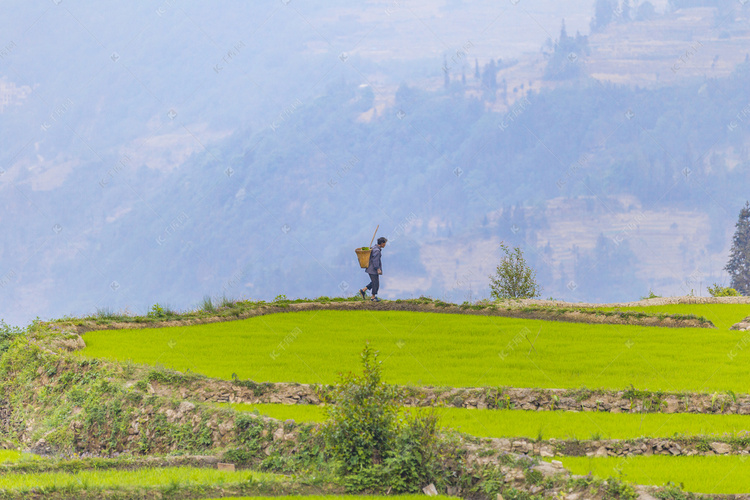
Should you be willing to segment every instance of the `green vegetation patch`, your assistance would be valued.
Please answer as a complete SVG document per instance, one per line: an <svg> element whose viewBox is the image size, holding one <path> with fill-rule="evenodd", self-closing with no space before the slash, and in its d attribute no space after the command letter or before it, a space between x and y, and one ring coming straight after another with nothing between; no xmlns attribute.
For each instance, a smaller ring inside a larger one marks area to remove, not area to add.
<svg viewBox="0 0 750 500"><path fill-rule="evenodd" d="M750 492L750 460L743 456L695 456L691 457L651 456L636 456L627 458L617 457L596 458L582 457L566 457L561 459L564 466L574 474L586 475L590 473L599 478L606 478L610 476L619 477L635 484L665 486L670 482L676 485L681 485L685 491L710 494L736 494Z"/></svg>
<svg viewBox="0 0 750 500"><path fill-rule="evenodd" d="M17 463L37 460L40 458L36 455L15 450L0 450L0 464Z"/></svg>
<svg viewBox="0 0 750 500"><path fill-rule="evenodd" d="M750 349L739 349L736 331L694 328L664 328L627 325L587 324L496 317L395 311L314 311L268 315L239 321L180 327L90 332L83 335L87 346L80 355L162 365L182 371L189 370L212 377L231 379L233 374L241 379L332 384L339 372L355 370L360 346L367 340L382 353L385 375L390 382L402 385L454 387L501 386L559 388L581 387L618 389L632 385L647 390L708 392L732 390L743 394L750 385L750 372L744 368L750 360Z"/></svg>
<svg viewBox="0 0 750 500"><path fill-rule="evenodd" d="M692 436L743 437L748 423L747 416L739 415L664 414L658 413L635 414L625 413L615 413L506 410L477 410L445 407L435 409L442 426L480 437L523 437L533 439L576 439L580 440L597 439L634 439L642 437L688 439ZM325 418L324 407L305 405L255 404L232 404L233 408L239 411L252 411L282 420L292 419L298 422L323 422Z"/></svg>

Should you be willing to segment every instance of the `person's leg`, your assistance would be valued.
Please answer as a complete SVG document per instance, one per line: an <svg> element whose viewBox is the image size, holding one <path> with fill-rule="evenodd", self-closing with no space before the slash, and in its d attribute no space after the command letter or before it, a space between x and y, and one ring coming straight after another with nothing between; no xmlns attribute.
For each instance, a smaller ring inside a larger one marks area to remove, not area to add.
<svg viewBox="0 0 750 500"><path fill-rule="evenodd" d="M372 294L372 298L376 297L379 289L379 275L377 274L371 274Z"/></svg>
<svg viewBox="0 0 750 500"><path fill-rule="evenodd" d="M377 278L377 274L373 275L368 273L368 277L369 276L371 281L370 282L365 288L361 289L360 290L360 294L361 294L364 299L366 290L370 290L373 289L373 277L374 275L376 280Z"/></svg>

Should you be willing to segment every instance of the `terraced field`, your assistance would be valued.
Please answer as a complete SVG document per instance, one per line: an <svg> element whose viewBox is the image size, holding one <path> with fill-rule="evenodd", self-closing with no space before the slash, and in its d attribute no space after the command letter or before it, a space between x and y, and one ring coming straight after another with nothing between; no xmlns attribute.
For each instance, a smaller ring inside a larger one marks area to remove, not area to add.
<svg viewBox="0 0 750 500"><path fill-rule="evenodd" d="M29 461L38 460L39 456L28 453L24 453L20 451L16 450L0 450L0 464L19 463Z"/></svg>
<svg viewBox="0 0 750 500"><path fill-rule="evenodd" d="M602 310L611 311L619 310L622 311L639 311L652 314L656 313L692 315L702 316L708 319L720 330L727 330L734 324L738 322L745 317L750 316L750 306L746 304L719 304L703 303L701 304L671 304L644 306L599 308Z"/></svg>
<svg viewBox="0 0 750 500"><path fill-rule="evenodd" d="M240 484L255 481L280 481L284 476L258 473L253 471L239 471L233 473L204 468L175 467L177 468L142 468L131 471L118 470L67 472L57 472L6 474L0 476L0 491L7 490L20 493L50 489L74 489L84 484L89 489L114 490L126 490L155 486L169 486L174 483L189 486L225 485Z"/></svg>
<svg viewBox="0 0 750 500"><path fill-rule="evenodd" d="M575 473L584 475L590 472L596 475L606 477L611 476L624 478L635 483L663 486L670 482L683 487L686 491L717 494L734 494L750 491L750 461L744 456L706 456L683 457L652 456L621 458L614 457L602 458L572 457L562 458L563 464Z"/></svg>
<svg viewBox="0 0 750 500"><path fill-rule="evenodd" d="M546 399L534 410L467 408L461 398L441 400L430 408L402 408L402 413L435 412L443 428L456 430L478 450L473 460L502 465L506 480L495 486L509 498L533 498L543 483L558 494L566 488L589 484L593 479L569 479L554 486L550 475L536 477L526 464L515 470L514 459L562 461L549 468L609 480L594 487L621 489L621 481L669 488L671 498L681 498L668 483L682 484L685 491L709 494L749 494L750 418L743 409L750 387L746 333L728 328L750 314L750 304L689 304L620 308L650 314L703 315L717 326L711 329L580 323L504 317L387 310L387 300L380 310L313 310L257 316L248 319L195 325L137 329L88 331L82 336L87 347L71 355L82 366L95 365L99 359L123 363L122 373L136 374L126 385L136 390L132 398L170 397L173 403L165 418L176 419L197 407L207 415L233 415L237 423L268 417L282 423L268 443L286 442L297 425L325 421L325 406L313 404L200 403L184 381L198 380L210 387L214 376L218 388L237 383L255 395L266 381L328 385L337 382L340 372L359 371L359 354L366 341L380 351L385 380L411 389L433 387L433 394L455 387L485 388L500 396L506 388L542 388L526 397ZM0 476L0 491L19 499L34 489L65 499L66 492L113 492L137 496L151 491L199 498L202 490L215 499L225 486L233 499L244 492L276 494L292 491L313 496L309 499L346 500L348 496L331 496L319 490L314 479L260 473L256 470L220 471L212 467L181 466L87 466L80 470L16 451L0 452L0 464L10 468ZM599 412L599 403L565 407L587 411L563 411L554 406L558 396L550 389L567 389L583 398L610 397L615 393L590 390L620 391L621 401L657 390L654 405L616 403ZM274 454L260 464L266 470L284 470L286 458ZM658 390L685 397L686 405L666 405ZM47 364L33 372L52 377L57 369ZM188 426L179 440L192 444ZM191 426L198 435L208 417ZM77 393L67 399L83 401L86 395ZM275 444L260 454L261 458L271 454ZM209 401L226 401L231 395Z"/></svg>
<svg viewBox="0 0 750 500"><path fill-rule="evenodd" d="M440 407L433 409L440 417L441 425L475 436L488 437L520 437L533 439L588 440L627 440L639 438L668 438L698 436L725 437L744 437L749 427L748 417L743 415L723 415L644 413L619 413L505 410L485 410ZM325 418L325 408L319 406L271 404L232 404L235 410L253 412L282 420L292 419L299 422L323 422ZM405 409L405 411L421 411L425 410Z"/></svg>
<svg viewBox="0 0 750 500"><path fill-rule="evenodd" d="M304 497L307 500L351 500L352 496L340 495L309 495ZM424 500L424 495L402 495L398 497L401 500ZM380 496L362 495L356 496L356 500L381 500L385 497ZM243 497L230 497L234 500L265 500L269 497L248 496ZM275 496L273 500L300 500L300 496ZM439 495L432 497L438 500L444 500L451 497ZM228 499L229 497L224 497Z"/></svg>
<svg viewBox="0 0 750 500"><path fill-rule="evenodd" d="M709 392L722 391L746 392L750 386L750 372L745 368L750 358L750 349L736 350L742 335L728 329L674 328L573 323L493 317L382 311L312 311L289 314L275 314L238 321L182 327L90 332L85 335L84 356L162 365L182 371L187 370L229 380L234 373L242 379L330 384L335 382L338 372L357 369L357 355L366 340L381 352L389 382L405 385L460 387L498 386L558 388L580 387L621 389L630 386L649 390ZM750 313L750 306L721 305L712 309L724 324L738 321Z"/></svg>

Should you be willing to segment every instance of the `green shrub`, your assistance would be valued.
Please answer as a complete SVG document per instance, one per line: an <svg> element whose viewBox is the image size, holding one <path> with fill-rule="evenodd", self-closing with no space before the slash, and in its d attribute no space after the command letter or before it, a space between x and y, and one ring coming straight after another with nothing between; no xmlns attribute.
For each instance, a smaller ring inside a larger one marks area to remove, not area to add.
<svg viewBox="0 0 750 500"><path fill-rule="evenodd" d="M350 373L341 376L341 380L329 395L327 403L335 403L326 407L328 420L322 428L327 447L334 459L340 462L345 473L370 467L374 464L381 464L388 450L392 449L396 434L396 418L399 402L401 398L397 388L381 381L381 362L377 360L377 351L373 351L368 342L361 354L364 371L361 376Z"/></svg>
<svg viewBox="0 0 750 500"><path fill-rule="evenodd" d="M249 414L239 414L235 420L235 428L237 439L240 443L244 445L245 449L252 453L258 453L262 447L263 433L264 428L263 421L256 416Z"/></svg>
<svg viewBox="0 0 750 500"><path fill-rule="evenodd" d="M2 320L0 320L0 355L7 351L14 339L22 334L23 330L17 327L10 326Z"/></svg>
<svg viewBox="0 0 750 500"><path fill-rule="evenodd" d="M740 296L741 295L738 291L733 288L727 287L714 283L714 285L707 287L708 291L712 297Z"/></svg>
<svg viewBox="0 0 750 500"><path fill-rule="evenodd" d="M152 306L151 310L147 314L147 316L153 318L164 318L177 315L177 312L173 310L168 306L163 306L157 303Z"/></svg>
<svg viewBox="0 0 750 500"><path fill-rule="evenodd" d="M438 418L434 411L407 419L400 428L394 443L394 449L388 453L384 468L389 487L398 493L418 493L423 485L427 484L439 475L438 465L439 445L437 437L438 428Z"/></svg>
<svg viewBox="0 0 750 500"><path fill-rule="evenodd" d="M609 477L607 480L607 484L604 490L603 500L613 499L626 500L634 500L640 497L639 496L632 486L613 477Z"/></svg>
<svg viewBox="0 0 750 500"><path fill-rule="evenodd" d="M438 437L438 417L433 413L409 415L399 420L397 416L398 407L403 398L403 392L397 388L381 381L381 362L377 360L377 353L367 344L361 354L364 369L362 376L351 374L343 375L340 382L325 399L332 404L326 408L328 419L321 430L329 453L339 465L347 491L384 491L388 489L395 493L418 492L421 487L441 477L441 451Z"/></svg>

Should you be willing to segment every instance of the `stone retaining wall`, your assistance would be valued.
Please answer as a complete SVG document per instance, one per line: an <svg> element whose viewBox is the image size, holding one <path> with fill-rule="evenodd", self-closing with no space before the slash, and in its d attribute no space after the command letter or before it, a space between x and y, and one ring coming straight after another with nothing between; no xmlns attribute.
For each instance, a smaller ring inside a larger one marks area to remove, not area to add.
<svg viewBox="0 0 750 500"><path fill-rule="evenodd" d="M618 456L623 457L660 455L683 456L750 455L750 444L731 443L721 440L704 440L692 438L680 439L648 438L641 438L633 440L596 440L586 441L549 439L541 441L519 438L506 439L502 438L490 438L486 440L492 448L505 453L517 453L546 458L569 456L582 456L597 457Z"/></svg>
<svg viewBox="0 0 750 500"><path fill-rule="evenodd" d="M750 395L727 393L702 394L692 393L676 394L630 390L616 391L577 389L480 388L425 388L406 387L405 405L422 407L437 406L482 409L515 409L541 411L592 411L616 413L685 413L750 415ZM182 398L202 402L238 403L321 404L321 395L328 390L324 387L305 384L275 383L256 384L248 381L227 381L212 379L194 379L176 386L152 381L149 391L162 395L177 395Z"/></svg>

